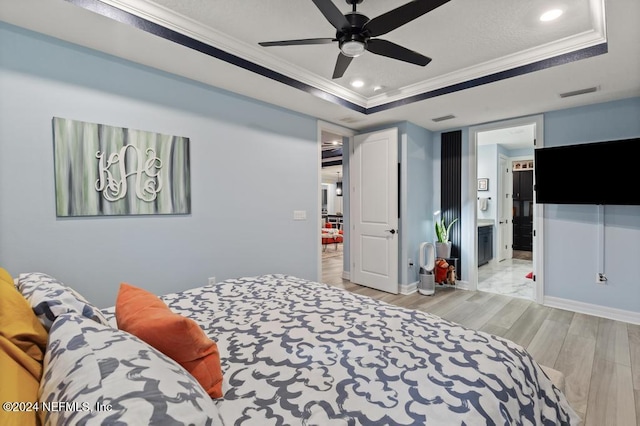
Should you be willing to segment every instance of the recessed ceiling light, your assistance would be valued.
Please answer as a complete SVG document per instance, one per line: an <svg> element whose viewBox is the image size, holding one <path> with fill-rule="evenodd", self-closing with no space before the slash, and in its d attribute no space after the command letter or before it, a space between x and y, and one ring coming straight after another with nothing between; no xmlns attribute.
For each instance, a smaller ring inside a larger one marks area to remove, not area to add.
<svg viewBox="0 0 640 426"><path fill-rule="evenodd" d="M352 86L356 88L360 88L364 86L364 81L360 80L353 80L351 83Z"/></svg>
<svg viewBox="0 0 640 426"><path fill-rule="evenodd" d="M563 11L559 9L553 9L543 13L540 17L540 21L546 22L555 20L556 19L560 17L563 13Z"/></svg>

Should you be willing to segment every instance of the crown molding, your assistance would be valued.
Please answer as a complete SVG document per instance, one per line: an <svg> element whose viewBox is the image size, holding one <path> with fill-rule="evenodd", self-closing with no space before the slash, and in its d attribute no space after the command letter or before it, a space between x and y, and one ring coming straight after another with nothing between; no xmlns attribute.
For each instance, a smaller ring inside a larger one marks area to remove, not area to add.
<svg viewBox="0 0 640 426"><path fill-rule="evenodd" d="M334 95L362 107L366 106L367 98L308 71L303 68L281 59L256 46L240 41L190 18L147 0L99 0L106 4L192 38L249 61L260 65L311 86Z"/></svg>
<svg viewBox="0 0 640 426"><path fill-rule="evenodd" d="M360 107L365 114L369 114L432 95L436 95L440 91L454 91L469 82L476 82L485 78L547 61L552 63L554 58L565 58L573 52L583 52L592 48L590 52L578 58L565 59L562 63L606 52L606 28L604 0L590 0L589 4L592 20L592 29L575 35L446 74L397 89L391 91L392 95L382 94L366 97L291 63L278 58L258 47L238 40L176 12L147 0L99 0L103 3L203 43L311 87L354 105L351 109Z"/></svg>
<svg viewBox="0 0 640 426"><path fill-rule="evenodd" d="M606 43L606 36L595 30L590 30L570 37L532 48L453 72L431 79L398 89L392 97L384 94L374 96L368 99L366 107L370 108L389 103L395 102L409 97L466 82L501 72L528 65L587 48Z"/></svg>

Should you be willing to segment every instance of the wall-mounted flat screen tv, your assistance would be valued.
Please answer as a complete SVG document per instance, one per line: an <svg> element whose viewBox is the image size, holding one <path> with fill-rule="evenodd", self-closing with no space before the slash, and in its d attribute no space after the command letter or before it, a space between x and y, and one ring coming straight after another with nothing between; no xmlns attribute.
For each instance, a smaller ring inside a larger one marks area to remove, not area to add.
<svg viewBox="0 0 640 426"><path fill-rule="evenodd" d="M535 191L537 203L557 204L640 205L640 157L637 153L640 147L640 138L628 139L535 149Z"/></svg>

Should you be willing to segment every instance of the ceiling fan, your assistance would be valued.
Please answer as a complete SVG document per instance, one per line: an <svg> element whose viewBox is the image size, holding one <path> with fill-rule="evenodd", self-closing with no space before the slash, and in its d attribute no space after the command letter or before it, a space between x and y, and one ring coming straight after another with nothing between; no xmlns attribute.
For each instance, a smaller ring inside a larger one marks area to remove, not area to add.
<svg viewBox="0 0 640 426"><path fill-rule="evenodd" d="M334 79L342 77L354 57L360 56L366 51L379 55L425 67L432 59L387 40L373 38L387 33L421 16L451 0L414 0L372 19L358 12L355 7L364 0L346 0L347 3L352 5L352 12L343 15L331 0L311 0L337 31L335 38L317 38L263 42L259 43L262 47L325 44L338 42L340 50L332 78Z"/></svg>

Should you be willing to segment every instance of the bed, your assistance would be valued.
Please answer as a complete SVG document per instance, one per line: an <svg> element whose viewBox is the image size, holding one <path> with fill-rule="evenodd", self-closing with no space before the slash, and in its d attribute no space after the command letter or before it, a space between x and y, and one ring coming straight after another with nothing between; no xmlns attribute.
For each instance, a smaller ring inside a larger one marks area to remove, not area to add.
<svg viewBox="0 0 640 426"><path fill-rule="evenodd" d="M85 341L96 331L110 335L78 358L101 355L101 351L112 349L126 359L123 350L111 346L123 340L133 357L113 368L124 370L115 391L119 395L92 395L87 405L106 404L120 409L107 413L125 424L139 414L158 423L232 425L472 425L480 424L531 425L579 424L579 419L562 393L522 347L499 337L465 328L424 312L402 308L323 284L285 275L266 275L234 279L160 297L172 311L195 321L209 338L217 343L223 375L222 398L209 399L174 365L167 386L156 380L161 374L152 372L147 348L140 362L140 350L134 348L133 337L116 329L113 307L94 314L102 316L97 322L62 314L52 322L40 394L41 400L81 400L90 393L84 385L73 391L68 372L79 368L77 358L57 368L59 378L55 379L47 368L64 357L56 353L82 335ZM133 388L136 400L162 400L143 409L117 399ZM70 418L47 412L43 419L50 424L66 424ZM90 418L74 411L75 418L105 419L106 414L92 411ZM96 362L101 365L117 355L111 354ZM132 376L138 377L129 390L125 384ZM76 327L60 337L60 333L68 324Z"/></svg>

